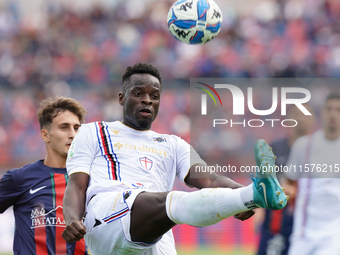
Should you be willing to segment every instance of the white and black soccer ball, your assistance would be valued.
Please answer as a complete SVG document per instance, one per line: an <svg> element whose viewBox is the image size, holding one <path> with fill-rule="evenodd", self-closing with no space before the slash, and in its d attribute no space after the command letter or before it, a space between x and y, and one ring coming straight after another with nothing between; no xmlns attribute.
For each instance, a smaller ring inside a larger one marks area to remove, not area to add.
<svg viewBox="0 0 340 255"><path fill-rule="evenodd" d="M167 22L169 30L174 37L182 42L189 44L202 44L207 42L214 38L220 31L223 19L221 10L216 3L212 0L177 0L171 7L168 13Z"/></svg>

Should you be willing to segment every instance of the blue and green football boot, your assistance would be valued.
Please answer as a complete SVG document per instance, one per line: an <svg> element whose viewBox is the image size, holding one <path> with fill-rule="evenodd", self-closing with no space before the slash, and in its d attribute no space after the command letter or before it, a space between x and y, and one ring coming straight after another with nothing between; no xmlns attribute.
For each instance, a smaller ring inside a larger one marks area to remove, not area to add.
<svg viewBox="0 0 340 255"><path fill-rule="evenodd" d="M256 173L255 178L252 178L253 182L253 189L254 193L253 197L253 201L257 206L273 210L278 210L283 208L286 206L288 197L285 195L284 190L281 186L276 177L275 168L275 162L276 156L273 154L272 149L265 140L261 139L255 143L254 150L254 154L256 162L258 168Z"/></svg>

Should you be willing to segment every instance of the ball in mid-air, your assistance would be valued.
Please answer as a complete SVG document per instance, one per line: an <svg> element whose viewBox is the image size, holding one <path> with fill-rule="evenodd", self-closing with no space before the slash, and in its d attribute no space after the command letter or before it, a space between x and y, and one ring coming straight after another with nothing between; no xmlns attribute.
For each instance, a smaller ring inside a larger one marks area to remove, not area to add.
<svg viewBox="0 0 340 255"><path fill-rule="evenodd" d="M220 9L216 3L212 0L177 0L171 7L168 14L167 20L168 28L171 33L174 37L182 42L190 44L202 44L207 42L212 39L220 32L223 18L222 17L222 13Z"/></svg>

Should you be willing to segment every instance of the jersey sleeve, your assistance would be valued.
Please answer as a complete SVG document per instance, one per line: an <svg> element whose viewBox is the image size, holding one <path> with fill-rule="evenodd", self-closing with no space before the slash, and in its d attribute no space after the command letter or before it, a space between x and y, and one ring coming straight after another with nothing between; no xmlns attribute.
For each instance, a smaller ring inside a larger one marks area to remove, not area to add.
<svg viewBox="0 0 340 255"><path fill-rule="evenodd" d="M93 123L90 124L86 124L82 125L77 135L74 140L73 140L69 150L66 165L68 175L78 172L88 173L89 176L91 167L96 151L95 141L93 135L92 129L95 128Z"/></svg>
<svg viewBox="0 0 340 255"><path fill-rule="evenodd" d="M7 210L10 206L14 205L17 200L18 194L19 196L14 180L13 181L12 171L9 171L5 173L5 174L0 180L0 213L2 213Z"/></svg>
<svg viewBox="0 0 340 255"><path fill-rule="evenodd" d="M206 165L206 161L202 160L198 153L194 150L194 148L181 138L177 137L176 156L176 174L182 182L186 184L187 185L184 181L189 172L189 169L194 165L199 163L202 164Z"/></svg>

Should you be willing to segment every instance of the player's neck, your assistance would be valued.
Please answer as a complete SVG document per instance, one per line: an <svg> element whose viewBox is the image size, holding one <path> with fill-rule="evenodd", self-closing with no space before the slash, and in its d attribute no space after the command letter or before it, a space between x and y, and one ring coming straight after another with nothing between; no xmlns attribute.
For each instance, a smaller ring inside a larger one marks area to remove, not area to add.
<svg viewBox="0 0 340 255"><path fill-rule="evenodd" d="M44 165L49 166L47 167L58 168L66 168L66 160L65 158L61 158L61 156L51 156L48 154L47 154L44 160Z"/></svg>
<svg viewBox="0 0 340 255"><path fill-rule="evenodd" d="M141 126L134 125L134 124L125 119L124 118L121 122L120 120L121 123L130 128L138 131L147 131L151 130L151 124L146 126L141 127Z"/></svg>
<svg viewBox="0 0 340 255"><path fill-rule="evenodd" d="M309 134L307 133L295 133L295 132L289 137L288 142L289 147L293 147L292 146L297 139L302 136L307 135Z"/></svg>
<svg viewBox="0 0 340 255"><path fill-rule="evenodd" d="M328 140L332 140L330 141L338 139L340 136L340 129L335 129L337 130L326 130L325 133L325 138Z"/></svg>

